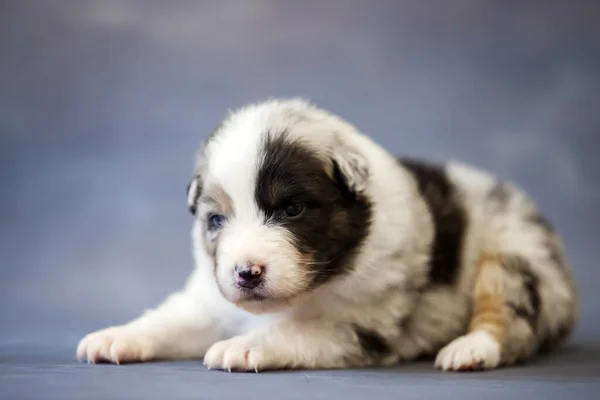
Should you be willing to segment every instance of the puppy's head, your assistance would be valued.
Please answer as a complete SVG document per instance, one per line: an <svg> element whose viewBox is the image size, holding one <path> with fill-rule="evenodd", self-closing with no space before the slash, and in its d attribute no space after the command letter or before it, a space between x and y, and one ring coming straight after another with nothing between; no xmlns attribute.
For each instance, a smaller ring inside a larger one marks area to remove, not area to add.
<svg viewBox="0 0 600 400"><path fill-rule="evenodd" d="M353 269L352 260L369 231L371 207L367 192L369 175L367 163L361 152L347 142L354 129L337 118L304 102L296 101L272 101L248 107L231 114L201 149L195 178L188 187L188 206L196 218L194 240L212 257L215 277L220 290L227 299L241 308L257 313L276 311L291 305L298 296L314 290L322 284Z"/></svg>

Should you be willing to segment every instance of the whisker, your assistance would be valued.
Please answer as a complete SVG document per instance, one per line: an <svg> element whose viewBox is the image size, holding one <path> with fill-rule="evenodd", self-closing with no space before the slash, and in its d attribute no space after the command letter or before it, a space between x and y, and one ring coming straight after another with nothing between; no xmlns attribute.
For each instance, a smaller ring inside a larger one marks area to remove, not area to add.
<svg viewBox="0 0 600 400"><path fill-rule="evenodd" d="M337 257L335 257L330 260L326 261L315 261L301 260L302 263L308 265L326 265L331 263L337 259Z"/></svg>
<svg viewBox="0 0 600 400"><path fill-rule="evenodd" d="M306 265L325 265L330 264L330 263L335 260L329 260L331 261L315 262L305 262Z"/></svg>

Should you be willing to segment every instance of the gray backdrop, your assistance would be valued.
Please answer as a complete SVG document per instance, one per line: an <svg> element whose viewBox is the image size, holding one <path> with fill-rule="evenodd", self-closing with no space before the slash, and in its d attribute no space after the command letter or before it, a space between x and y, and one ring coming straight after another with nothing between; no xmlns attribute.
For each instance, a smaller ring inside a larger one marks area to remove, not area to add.
<svg viewBox="0 0 600 400"><path fill-rule="evenodd" d="M347 1L125 1L5 0L0 2L0 345L64 346L71 353L81 335L108 324L124 322L181 286L192 267L189 234L191 219L185 206L185 190L197 146L217 124L227 109L272 96L304 96L339 114L395 152L440 160L457 158L514 180L530 192L564 235L583 299L583 316L577 335L588 338L600 334L598 315L600 195L598 144L600 132L600 18L598 1Z"/></svg>

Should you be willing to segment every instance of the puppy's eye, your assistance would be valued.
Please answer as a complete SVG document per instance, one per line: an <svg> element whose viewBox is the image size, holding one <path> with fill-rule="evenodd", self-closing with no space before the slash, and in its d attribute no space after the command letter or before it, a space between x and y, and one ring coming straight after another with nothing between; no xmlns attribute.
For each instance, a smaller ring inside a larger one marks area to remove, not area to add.
<svg viewBox="0 0 600 400"><path fill-rule="evenodd" d="M220 214L210 214L208 217L207 221L208 229L212 231L215 230L219 229L222 227L226 220L225 216L224 216Z"/></svg>
<svg viewBox="0 0 600 400"><path fill-rule="evenodd" d="M299 204L295 203L297 204L291 204L287 206L284 210L285 215L289 217L295 217L299 215L303 212L304 208L303 204Z"/></svg>

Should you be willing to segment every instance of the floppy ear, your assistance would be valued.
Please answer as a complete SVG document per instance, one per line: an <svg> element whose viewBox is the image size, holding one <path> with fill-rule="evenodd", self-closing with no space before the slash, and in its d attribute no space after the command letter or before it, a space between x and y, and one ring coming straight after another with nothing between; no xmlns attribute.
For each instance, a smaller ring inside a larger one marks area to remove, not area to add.
<svg viewBox="0 0 600 400"><path fill-rule="evenodd" d="M202 187L199 176L196 176L187 186L187 202L188 208L191 214L194 215L196 214L196 207L199 196L201 195Z"/></svg>
<svg viewBox="0 0 600 400"><path fill-rule="evenodd" d="M209 139L203 142L202 143L195 156L195 165L193 173L193 178L187 186L187 205L189 210L192 215L196 214L197 203L203 189L203 179L206 166L206 146Z"/></svg>
<svg viewBox="0 0 600 400"><path fill-rule="evenodd" d="M332 156L334 168L334 174L341 179L345 186L353 193L358 194L365 190L369 179L369 170L367 160L356 150L351 147L343 144L336 145Z"/></svg>

